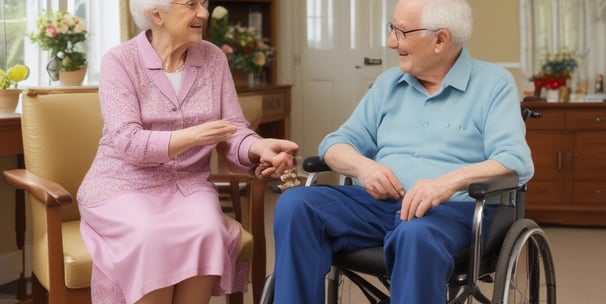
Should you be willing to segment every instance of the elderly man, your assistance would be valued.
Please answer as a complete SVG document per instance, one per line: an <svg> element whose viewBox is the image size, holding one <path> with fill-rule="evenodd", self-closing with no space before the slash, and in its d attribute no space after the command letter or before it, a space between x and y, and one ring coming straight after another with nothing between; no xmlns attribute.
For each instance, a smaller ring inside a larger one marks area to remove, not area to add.
<svg viewBox="0 0 606 304"><path fill-rule="evenodd" d="M275 211L274 228L276 254L275 275L275 303L324 303L324 277L329 270L333 254L340 251L379 246L384 246L388 271L391 276L391 303L446 303L446 283L453 268L453 254L470 245L473 203L463 190L472 179L514 172L520 176L520 183L525 183L533 176L533 166L529 148L525 140L525 126L520 114L519 97L513 77L504 69L492 64L472 59L465 45L471 34L472 16L470 6L463 0L399 0L389 27L388 46L399 53L399 67L387 71L380 76L350 117L338 130L328 135L320 144L319 154L334 171L356 178L360 184L356 186L331 186L295 188L287 191L280 197Z"/></svg>

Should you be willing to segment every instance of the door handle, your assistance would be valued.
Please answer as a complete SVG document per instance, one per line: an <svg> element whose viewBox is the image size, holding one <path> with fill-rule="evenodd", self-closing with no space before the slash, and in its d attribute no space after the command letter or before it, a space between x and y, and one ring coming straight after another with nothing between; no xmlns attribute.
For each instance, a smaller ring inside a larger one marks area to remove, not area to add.
<svg viewBox="0 0 606 304"><path fill-rule="evenodd" d="M382 65L382 59L380 58L373 58L365 57L364 60L364 65L369 66L375 66Z"/></svg>

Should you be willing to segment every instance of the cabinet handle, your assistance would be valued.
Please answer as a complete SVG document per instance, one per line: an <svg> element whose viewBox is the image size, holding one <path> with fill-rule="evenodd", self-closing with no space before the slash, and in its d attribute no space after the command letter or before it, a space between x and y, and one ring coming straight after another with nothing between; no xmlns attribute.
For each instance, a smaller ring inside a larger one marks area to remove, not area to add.
<svg viewBox="0 0 606 304"><path fill-rule="evenodd" d="M598 123L602 122L606 120L604 117L597 117L596 116L595 121Z"/></svg>
<svg viewBox="0 0 606 304"><path fill-rule="evenodd" d="M560 149L557 153L557 170L562 170L562 155L563 153Z"/></svg>

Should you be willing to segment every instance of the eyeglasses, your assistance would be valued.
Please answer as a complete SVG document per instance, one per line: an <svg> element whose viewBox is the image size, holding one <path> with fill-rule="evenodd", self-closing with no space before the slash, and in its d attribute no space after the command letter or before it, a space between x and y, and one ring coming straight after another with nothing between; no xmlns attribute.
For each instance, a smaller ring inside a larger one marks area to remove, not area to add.
<svg viewBox="0 0 606 304"><path fill-rule="evenodd" d="M407 34L420 31L428 30L430 29L424 28L413 29L411 30L405 31L397 27L391 23L388 23L387 26L390 33L394 33L395 35L396 41L399 41L401 37L402 39L406 39L406 34Z"/></svg>
<svg viewBox="0 0 606 304"><path fill-rule="evenodd" d="M209 0L203 0L199 1L189 1L185 3L183 3L173 2L172 4L183 6L188 8L193 11L195 11L201 6L204 8L208 9Z"/></svg>

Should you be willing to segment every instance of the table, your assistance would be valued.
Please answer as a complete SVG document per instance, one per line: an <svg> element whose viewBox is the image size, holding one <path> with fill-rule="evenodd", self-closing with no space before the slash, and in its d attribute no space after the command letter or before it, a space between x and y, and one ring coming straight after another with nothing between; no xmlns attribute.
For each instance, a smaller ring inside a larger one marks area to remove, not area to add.
<svg viewBox="0 0 606 304"><path fill-rule="evenodd" d="M0 156L18 156L18 168L24 168L23 155L23 149L20 120L20 114L14 114L0 113ZM23 248L25 244L26 215L25 208L25 195L23 190L16 190L15 203L15 224L17 247L22 253L23 270L17 283L18 287L17 299L23 300L27 298L27 292L26 281L24 272L25 266L25 257Z"/></svg>
<svg viewBox="0 0 606 304"><path fill-rule="evenodd" d="M237 88L238 96L242 96L261 95L263 99L263 107L259 126L257 132L262 136L268 138L275 138L290 139L290 122L291 100L291 85L260 85L253 88Z"/></svg>

